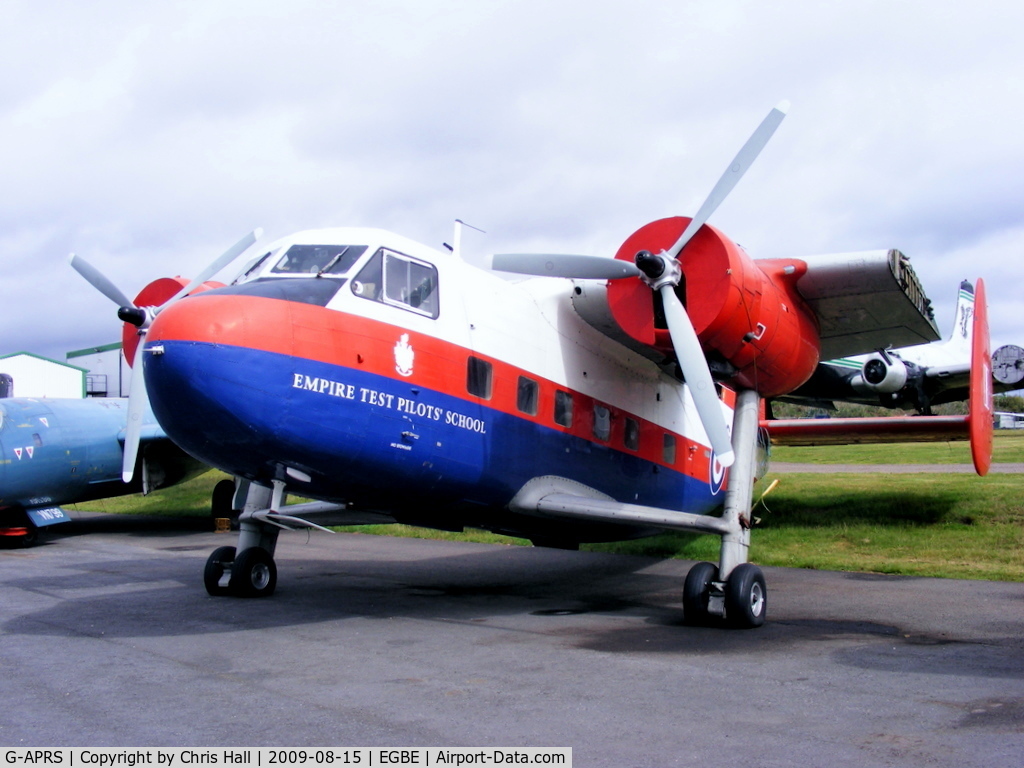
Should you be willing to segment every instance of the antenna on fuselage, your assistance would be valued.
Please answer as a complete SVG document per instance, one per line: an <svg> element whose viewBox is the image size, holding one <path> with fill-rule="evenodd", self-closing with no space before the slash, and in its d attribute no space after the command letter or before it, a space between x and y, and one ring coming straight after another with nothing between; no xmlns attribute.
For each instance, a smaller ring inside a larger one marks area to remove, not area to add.
<svg viewBox="0 0 1024 768"><path fill-rule="evenodd" d="M463 227L468 227L483 234L487 234L484 230L469 224L457 218L455 221L453 246L449 246L446 242L444 245L457 257L461 259L462 255L461 251L462 231Z"/></svg>

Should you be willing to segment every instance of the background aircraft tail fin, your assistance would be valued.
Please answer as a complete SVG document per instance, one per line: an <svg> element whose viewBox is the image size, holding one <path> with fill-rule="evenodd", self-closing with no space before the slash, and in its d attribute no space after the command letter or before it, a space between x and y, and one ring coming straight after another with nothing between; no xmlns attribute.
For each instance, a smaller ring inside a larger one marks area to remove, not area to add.
<svg viewBox="0 0 1024 768"><path fill-rule="evenodd" d="M976 291L969 281L965 280L960 283L952 331L945 343L947 347L963 353L965 359L971 352L974 327L973 321L976 301Z"/></svg>

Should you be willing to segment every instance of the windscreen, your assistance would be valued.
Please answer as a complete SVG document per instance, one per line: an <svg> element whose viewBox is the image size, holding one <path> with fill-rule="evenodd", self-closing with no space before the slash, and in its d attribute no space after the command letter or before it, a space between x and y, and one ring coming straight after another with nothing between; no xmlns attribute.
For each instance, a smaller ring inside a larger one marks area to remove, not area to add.
<svg viewBox="0 0 1024 768"><path fill-rule="evenodd" d="M367 248L367 245L318 245L296 244L289 247L270 272L282 274L322 274L341 275L346 273Z"/></svg>

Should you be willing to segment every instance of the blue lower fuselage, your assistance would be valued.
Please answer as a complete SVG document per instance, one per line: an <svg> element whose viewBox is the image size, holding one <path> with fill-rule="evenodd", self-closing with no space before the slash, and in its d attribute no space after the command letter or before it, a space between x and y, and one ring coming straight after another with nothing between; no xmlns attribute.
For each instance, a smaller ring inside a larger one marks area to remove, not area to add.
<svg viewBox="0 0 1024 768"><path fill-rule="evenodd" d="M514 372L497 371L492 400L451 391L465 386L467 351L416 336L416 372L406 377L396 371L392 351L396 329L363 321L351 339L332 339L332 360L315 359L287 333L258 332L254 323L240 330L225 318L259 309L267 322L279 326L287 320L271 316L276 312L290 313L279 300L206 295L170 308L153 326L145 360L145 377L155 415L169 436L191 455L226 472L265 484L274 479L287 480L290 493L386 512L397 519L444 527L472 525L499 530L517 529L506 508L513 496L532 478L551 475L570 479L623 502L688 511L711 511L722 502L706 480L643 455L589 437L587 431L567 429L501 405L498 387L515 386ZM320 312L337 324L323 333L343 334L344 321L331 309L301 306L295 312ZM585 398L577 397L577 419L588 413ZM542 390L540 411L551 409ZM662 442L660 433L644 443ZM308 483L293 479L307 474Z"/></svg>

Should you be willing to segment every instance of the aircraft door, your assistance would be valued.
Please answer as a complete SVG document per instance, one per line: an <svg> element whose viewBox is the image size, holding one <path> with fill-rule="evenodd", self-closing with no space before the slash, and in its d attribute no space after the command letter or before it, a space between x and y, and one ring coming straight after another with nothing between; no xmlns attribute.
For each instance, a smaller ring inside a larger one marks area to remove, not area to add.
<svg viewBox="0 0 1024 768"><path fill-rule="evenodd" d="M448 363L445 389L452 397L438 417L436 428L438 439L431 445L435 487L453 485L463 489L467 487L478 488L490 462L490 443L495 428L487 404L493 399L495 387L495 371L492 359L476 351L472 334L474 327L469 318L463 298L465 294L453 285L454 290L447 291L445 307L446 335L457 344L451 348L459 350Z"/></svg>

